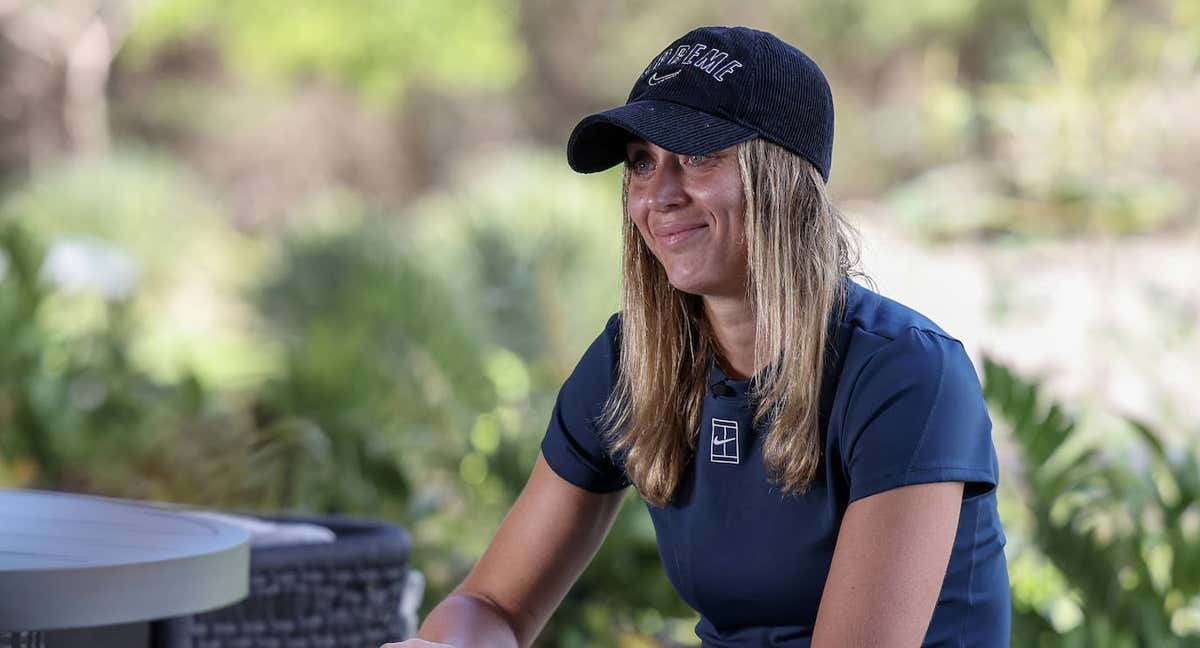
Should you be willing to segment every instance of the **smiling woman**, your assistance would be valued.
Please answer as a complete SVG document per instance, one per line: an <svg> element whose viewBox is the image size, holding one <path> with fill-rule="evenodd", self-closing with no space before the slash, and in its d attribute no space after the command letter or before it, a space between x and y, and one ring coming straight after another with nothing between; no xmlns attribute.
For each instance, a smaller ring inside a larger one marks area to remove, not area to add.
<svg viewBox="0 0 1200 648"><path fill-rule="evenodd" d="M736 146L703 155L678 155L639 138L629 144L625 178L626 211L642 238L666 271L671 285L678 290L693 294L720 293L744 295L746 258L743 215L744 200Z"/></svg>
<svg viewBox="0 0 1200 648"><path fill-rule="evenodd" d="M648 506L666 576L682 598L702 615L695 631L705 646L841 647L846 646L1008 646L1010 614L1005 538L995 503L999 468L979 379L961 343L924 315L854 282L855 234L824 193L832 159L833 105L828 83L817 65L800 50L763 31L712 26L691 31L651 59L624 105L583 118L570 137L567 159L574 170L593 173L623 162L623 302L561 388L530 479L480 561L454 593L430 612L417 639L392 645L411 647L437 645L529 646L601 544L630 484Z"/></svg>

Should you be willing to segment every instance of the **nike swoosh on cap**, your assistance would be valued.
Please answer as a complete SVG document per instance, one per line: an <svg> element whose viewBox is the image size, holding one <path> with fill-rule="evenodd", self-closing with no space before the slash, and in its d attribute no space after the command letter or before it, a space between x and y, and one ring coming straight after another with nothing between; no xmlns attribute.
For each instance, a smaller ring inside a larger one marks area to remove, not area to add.
<svg viewBox="0 0 1200 648"><path fill-rule="evenodd" d="M650 78L647 81L648 85L655 85L670 79L678 75L682 70L676 70L676 71L661 77L657 77L657 73L652 74Z"/></svg>

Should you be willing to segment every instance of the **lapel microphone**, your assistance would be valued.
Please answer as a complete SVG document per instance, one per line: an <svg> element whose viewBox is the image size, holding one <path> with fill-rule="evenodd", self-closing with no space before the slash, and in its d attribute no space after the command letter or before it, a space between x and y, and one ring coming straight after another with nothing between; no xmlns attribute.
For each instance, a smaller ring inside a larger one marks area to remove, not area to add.
<svg viewBox="0 0 1200 648"><path fill-rule="evenodd" d="M714 397L730 397L734 396L736 392L730 385L726 384L728 378L726 377L715 383L710 386L710 391Z"/></svg>

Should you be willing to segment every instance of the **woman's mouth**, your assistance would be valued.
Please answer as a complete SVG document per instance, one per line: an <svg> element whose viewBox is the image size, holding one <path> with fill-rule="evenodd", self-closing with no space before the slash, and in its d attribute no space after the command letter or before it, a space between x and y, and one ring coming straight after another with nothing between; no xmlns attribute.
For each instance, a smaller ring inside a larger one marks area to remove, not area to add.
<svg viewBox="0 0 1200 648"><path fill-rule="evenodd" d="M676 249L684 245L693 239L708 226L703 223L695 223L697 224L679 225L674 225L663 228L655 234L663 246L668 249Z"/></svg>

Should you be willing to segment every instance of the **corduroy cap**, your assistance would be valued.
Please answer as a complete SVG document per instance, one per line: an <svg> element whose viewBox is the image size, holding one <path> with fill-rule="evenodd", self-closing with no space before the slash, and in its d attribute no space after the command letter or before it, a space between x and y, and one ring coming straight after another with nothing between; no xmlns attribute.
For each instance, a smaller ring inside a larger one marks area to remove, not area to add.
<svg viewBox="0 0 1200 648"><path fill-rule="evenodd" d="M742 27L701 27L687 33L653 58L635 83L625 104L587 117L574 128L567 146L568 162L573 170L583 173L601 172L625 160L625 145L634 135L680 155L707 154L759 136L783 147L811 162L828 182L831 161L834 123L832 94L824 74L809 56L768 32Z"/></svg>

